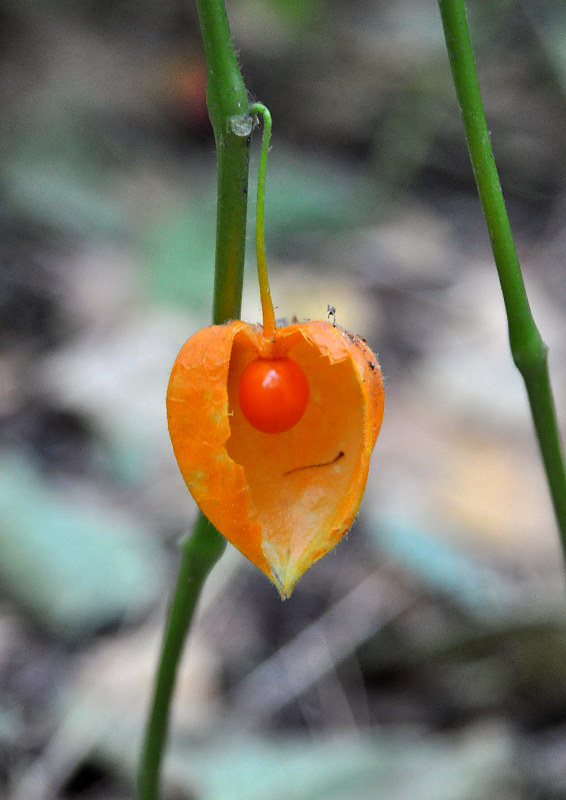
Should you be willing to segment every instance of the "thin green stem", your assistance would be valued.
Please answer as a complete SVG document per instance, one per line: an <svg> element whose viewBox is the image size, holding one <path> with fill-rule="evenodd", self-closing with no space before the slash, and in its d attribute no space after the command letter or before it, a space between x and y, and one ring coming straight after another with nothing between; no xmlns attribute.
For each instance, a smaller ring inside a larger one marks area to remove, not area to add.
<svg viewBox="0 0 566 800"><path fill-rule="evenodd" d="M155 800L158 796L159 775L168 725L169 709L174 689L177 671L187 632L193 617L202 586L212 567L221 556L226 546L226 541L203 515L199 516L192 535L182 545L182 558L176 585L171 604L161 652L161 658L157 674L152 706L148 720L139 776L139 800Z"/></svg>
<svg viewBox="0 0 566 800"><path fill-rule="evenodd" d="M207 66L207 103L216 141L218 168L218 191L213 322L218 325L240 316L246 231L249 159L249 141L254 119L249 115L247 95L231 39L223 0L197 0ZM193 534L183 544L180 568L172 600L157 673L152 705L147 724L141 759L138 783L138 800L157 800L159 793L159 778L168 729L169 713L179 661L201 590L210 571L224 550L225 540L200 513Z"/></svg>
<svg viewBox="0 0 566 800"><path fill-rule="evenodd" d="M464 4L463 0L439 0L439 4L451 69L463 120L469 151L501 286L507 315L510 345L513 359L524 380L530 404L531 412L552 498L563 549L566 555L566 475L547 362L547 347L542 339L532 316L504 202L483 107Z"/></svg>
<svg viewBox="0 0 566 800"><path fill-rule="evenodd" d="M249 141L254 123L248 111L248 97L231 39L223 0L196 0L203 40L207 70L207 102L216 142L218 163L216 252L213 321L220 324L240 316L245 248L245 235L247 212L249 158Z"/></svg>
<svg viewBox="0 0 566 800"><path fill-rule="evenodd" d="M257 268L263 319L263 333L265 337L271 337L275 331L276 323L267 270L265 250L264 222L265 191L267 162L272 124L271 115L267 107L260 103L255 103L249 108L250 114L262 114L264 124L258 178L256 220L256 246Z"/></svg>

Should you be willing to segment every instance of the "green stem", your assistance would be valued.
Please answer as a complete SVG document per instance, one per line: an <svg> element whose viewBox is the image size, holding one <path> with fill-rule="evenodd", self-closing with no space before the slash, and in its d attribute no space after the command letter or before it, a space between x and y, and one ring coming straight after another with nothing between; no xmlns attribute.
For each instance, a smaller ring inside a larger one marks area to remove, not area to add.
<svg viewBox="0 0 566 800"><path fill-rule="evenodd" d="M197 0L207 66L207 103L216 141L218 168L218 191L213 322L218 325L240 316L246 231L249 157L249 140L254 121L249 113L247 95L231 39L223 0ZM148 719L141 759L138 782L138 800L157 800L159 793L159 779L177 670L187 633L192 620L201 590L210 571L225 549L225 540L203 515L199 514L193 533L183 544L180 568L172 600L157 673L152 706Z"/></svg>
<svg viewBox="0 0 566 800"><path fill-rule="evenodd" d="M256 250L258 279L261 299L263 322L263 335L268 338L272 336L276 327L275 317L268 276L265 252L264 219L265 193L267 163L272 124L271 115L267 107L260 103L254 103L249 109L251 114L262 114L264 126L258 176L256 215Z"/></svg>
<svg viewBox="0 0 566 800"><path fill-rule="evenodd" d="M226 546L226 541L203 515L199 516L192 535L182 545L182 558L176 585L172 600L162 646L161 657L156 679L152 708L149 716L139 775L139 800L155 800L158 796L158 787L161 761L167 733L169 709L174 689L177 670L187 632L193 617L202 586L212 567L221 556Z"/></svg>
<svg viewBox="0 0 566 800"><path fill-rule="evenodd" d="M249 157L249 142L253 121L249 113L247 93L232 44L223 0L196 0L203 39L207 72L207 102L216 142L218 163L216 252L213 321L218 325L240 316L245 248L245 235L247 211Z"/></svg>
<svg viewBox="0 0 566 800"><path fill-rule="evenodd" d="M439 0L439 4L451 69L463 120L469 151L501 286L507 315L510 345L513 359L524 380L530 404L531 412L552 498L563 549L566 556L566 476L547 362L547 347L542 339L532 316L512 235L493 154L483 106L463 0Z"/></svg>

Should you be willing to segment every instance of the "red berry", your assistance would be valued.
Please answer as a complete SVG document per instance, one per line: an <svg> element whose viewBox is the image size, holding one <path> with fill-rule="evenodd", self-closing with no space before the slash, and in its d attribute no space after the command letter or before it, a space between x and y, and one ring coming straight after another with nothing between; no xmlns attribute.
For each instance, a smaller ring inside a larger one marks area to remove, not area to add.
<svg viewBox="0 0 566 800"><path fill-rule="evenodd" d="M309 388L307 379L301 367L289 357L272 359L258 358L248 364L241 376L238 391L239 404L244 416L253 427L264 433L282 433L292 428L302 417L308 404L309 396Z"/></svg>

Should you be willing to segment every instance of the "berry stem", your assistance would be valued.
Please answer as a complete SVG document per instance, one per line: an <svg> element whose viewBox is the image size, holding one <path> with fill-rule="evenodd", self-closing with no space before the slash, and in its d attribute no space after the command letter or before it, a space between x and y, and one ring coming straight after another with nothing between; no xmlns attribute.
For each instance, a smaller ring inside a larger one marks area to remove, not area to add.
<svg viewBox="0 0 566 800"><path fill-rule="evenodd" d="M263 119L263 132L258 177L256 221L256 246L257 268L263 319L263 332L265 337L272 337L276 327L274 310L271 295L266 263L264 229L264 215L265 193L266 173L272 122L270 113L266 106L260 103L253 103L249 109L249 114L260 114Z"/></svg>

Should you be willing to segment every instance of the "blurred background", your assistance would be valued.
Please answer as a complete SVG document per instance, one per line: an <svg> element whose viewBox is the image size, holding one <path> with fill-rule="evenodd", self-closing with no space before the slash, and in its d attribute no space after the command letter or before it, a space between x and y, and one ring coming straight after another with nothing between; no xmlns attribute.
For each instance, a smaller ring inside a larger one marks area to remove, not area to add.
<svg viewBox="0 0 566 800"><path fill-rule="evenodd" d="M436 2L423 0L231 0L227 10L249 94L268 105L275 120L267 187L266 234L273 294L281 317L326 318L328 304L335 305L337 323L365 336L380 356L386 384L386 412L361 513L350 535L302 578L291 599L283 604L268 581L231 548L210 577L179 677L165 779L167 797L206 800L405 800L549 800L566 796L566 635L562 559L522 384L508 352L504 311L455 101ZM2 0L0 24L0 796L13 800L130 799L167 603L179 558L178 543L190 528L196 512L175 464L166 429L164 401L169 371L182 342L210 320L214 262L215 152L205 104L205 73L194 4L185 0ZM474 0L469 9L489 125L535 318L548 345L559 416L566 423L566 7L557 0ZM251 235L243 318L253 322L261 317ZM260 137L252 144L251 190L255 182ZM250 222L254 219L255 187L250 195Z"/></svg>

